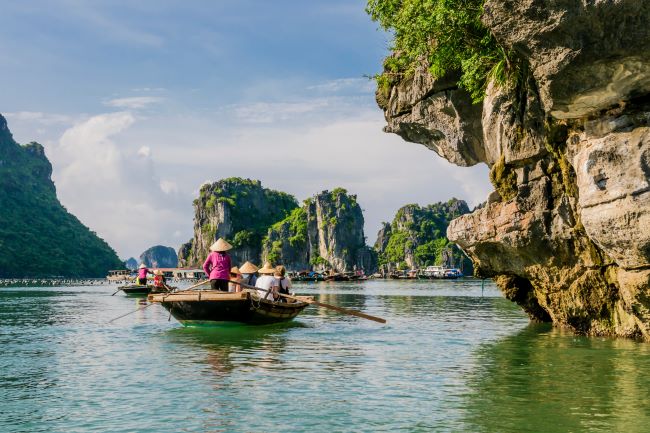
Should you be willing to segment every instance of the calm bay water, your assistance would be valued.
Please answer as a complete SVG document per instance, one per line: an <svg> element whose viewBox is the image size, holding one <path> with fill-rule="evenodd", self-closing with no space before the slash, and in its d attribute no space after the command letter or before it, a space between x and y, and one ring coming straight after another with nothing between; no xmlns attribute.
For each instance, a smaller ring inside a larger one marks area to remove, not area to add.
<svg viewBox="0 0 650 433"><path fill-rule="evenodd" d="M501 432L648 432L650 421L650 345L626 340L577 337L546 326L530 325L520 309L502 297L492 284L486 284L483 296L480 281L369 281L362 283L325 283L297 285L296 292L318 296L321 301L364 311L388 319L387 326L311 307L290 324L257 327L181 328L158 304L108 325L110 319L138 308L137 300L119 293L111 298L114 286L0 289L0 432Z"/></svg>

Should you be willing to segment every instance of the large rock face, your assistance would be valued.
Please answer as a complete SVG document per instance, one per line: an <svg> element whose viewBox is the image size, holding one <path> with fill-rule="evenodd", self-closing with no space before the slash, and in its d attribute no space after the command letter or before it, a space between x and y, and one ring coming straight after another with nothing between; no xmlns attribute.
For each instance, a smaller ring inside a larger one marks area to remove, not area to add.
<svg viewBox="0 0 650 433"><path fill-rule="evenodd" d="M461 247L473 258L478 276L493 277L508 298L520 304L534 320L552 321L581 333L650 338L650 50L650 3L641 1L521 0L488 0L483 21L501 43L522 58L521 78L517 83L498 87L490 83L483 104L469 106L469 97L443 79L438 81L416 76L393 87L388 98L378 98L388 121L387 131L399 133L405 139L423 143L452 162L463 166L483 162L491 166L490 179L496 188L482 208L452 221L446 234Z"/></svg>
<svg viewBox="0 0 650 433"><path fill-rule="evenodd" d="M42 277L55 276L78 277L105 277L108 270L122 268L123 264L110 246L65 209L58 200L54 184L51 179L52 167L45 154L43 146L34 142L21 146L13 139L4 117L0 114L0 278L13 277Z"/></svg>
<svg viewBox="0 0 650 433"><path fill-rule="evenodd" d="M288 218L274 225L269 231L264 243L263 259L276 263L281 263L293 270L316 269L322 270L331 269L341 272L363 269L367 274L376 271L376 255L365 243L363 213L354 195L349 195L343 188L337 188L331 192L325 191L305 201L302 208L294 210Z"/></svg>
<svg viewBox="0 0 650 433"><path fill-rule="evenodd" d="M581 118L612 106L633 96L650 92L650 52L647 48L650 43L650 3L646 1L627 0L490 0L485 3L484 22L500 42L525 55L538 86L545 111L556 118Z"/></svg>
<svg viewBox="0 0 650 433"><path fill-rule="evenodd" d="M146 249L140 256L140 263L143 263L147 266L153 268L175 268L178 264L178 259L176 251L172 248L159 245Z"/></svg>
<svg viewBox="0 0 650 433"><path fill-rule="evenodd" d="M180 266L201 266L209 252L209 248L215 240L221 237L226 239L235 247L229 252L234 263L242 263L246 261L260 262L262 240L271 225L285 218L297 205L295 198L289 194L264 188L258 180L230 178L201 186L199 198L194 201L195 214L194 221L194 237L190 242L180 247L178 255Z"/></svg>

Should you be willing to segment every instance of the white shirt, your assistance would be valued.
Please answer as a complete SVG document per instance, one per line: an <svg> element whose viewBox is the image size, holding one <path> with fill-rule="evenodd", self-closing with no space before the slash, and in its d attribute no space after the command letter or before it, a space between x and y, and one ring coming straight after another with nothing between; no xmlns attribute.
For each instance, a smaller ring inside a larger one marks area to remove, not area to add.
<svg viewBox="0 0 650 433"><path fill-rule="evenodd" d="M259 289L258 291L259 295L262 299L267 299L272 300L273 296L271 292L269 292L270 288L278 285L277 280L273 276L269 275L260 275L255 283L255 287ZM269 293L267 297L267 292Z"/></svg>

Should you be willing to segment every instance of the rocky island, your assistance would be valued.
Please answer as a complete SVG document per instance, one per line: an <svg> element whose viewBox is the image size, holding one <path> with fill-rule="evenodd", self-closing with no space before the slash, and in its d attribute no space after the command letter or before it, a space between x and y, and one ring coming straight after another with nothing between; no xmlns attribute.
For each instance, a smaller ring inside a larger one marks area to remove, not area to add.
<svg viewBox="0 0 650 433"><path fill-rule="evenodd" d="M484 206L451 222L446 235L473 258L477 276L494 278L506 297L520 305L533 320L549 321L585 334L650 338L650 50L650 3L642 1L516 0L474 1L454 11L418 9L404 10L385 8L385 1L369 1L369 13L386 28L396 31L395 53L386 60L384 73L379 77L377 100L388 121L384 131L400 135L407 141L421 143L453 163L463 166L487 163L494 189ZM456 47L447 47L435 34L443 25L448 33L460 35ZM419 16L422 27L409 30L404 24L411 13ZM464 12L459 21L439 19ZM470 45L472 35L478 35L478 44Z"/></svg>
<svg viewBox="0 0 650 433"><path fill-rule="evenodd" d="M372 249L367 246L364 231L364 220L362 211L356 200L356 196L348 194L344 188L337 188L332 191L324 191L305 201L302 207L293 210L287 218L273 225L264 240L262 259L277 263L282 263L291 269L298 270L314 269L322 271L330 269L340 272L363 270L366 274L375 272L377 266L376 255Z"/></svg>
<svg viewBox="0 0 650 433"><path fill-rule="evenodd" d="M385 273L398 269L405 269L422 268L432 265L444 265L448 267L460 267L464 275L472 275L473 271L472 263L462 251L454 244L449 242L446 236L447 228L451 220L470 212L466 202L455 198L446 202L437 203L422 207L416 204L409 204L399 209L391 223L384 223L378 234L375 246L379 259L379 263Z"/></svg>
<svg viewBox="0 0 650 433"><path fill-rule="evenodd" d="M261 254L262 241L270 226L288 216L291 211L298 207L296 199L291 195L262 187L261 181L238 178L227 178L201 187L198 198L194 200L194 238L180 248L178 254L179 266L200 266L209 252L210 245L218 238L227 238L234 248L230 253L234 264L249 261L259 263Z"/></svg>
<svg viewBox="0 0 650 433"><path fill-rule="evenodd" d="M104 277L109 269L120 269L123 265L112 248L65 209L58 200L54 183L51 178L52 168L41 144L34 142L21 146L14 140L4 117L0 114L0 278L49 277L53 276L72 277ZM47 260L41 259L46 252Z"/></svg>
<svg viewBox="0 0 650 433"><path fill-rule="evenodd" d="M375 267L372 252L365 244L362 213L355 196L340 188L329 192L325 191L308 200L300 207L294 197L286 193L264 188L258 180L230 178L202 186L200 196L195 200L194 238L179 249L178 257L180 266L200 266L208 253L209 246L219 237L227 238L234 248L230 252L234 264L249 261L260 263L265 260L283 264L293 270L330 268L343 271L361 268L373 271Z"/></svg>
<svg viewBox="0 0 650 433"><path fill-rule="evenodd" d="M144 263L147 267L158 268L175 268L178 264L178 259L177 254L174 248L158 245L150 248L143 252L139 257L140 263Z"/></svg>

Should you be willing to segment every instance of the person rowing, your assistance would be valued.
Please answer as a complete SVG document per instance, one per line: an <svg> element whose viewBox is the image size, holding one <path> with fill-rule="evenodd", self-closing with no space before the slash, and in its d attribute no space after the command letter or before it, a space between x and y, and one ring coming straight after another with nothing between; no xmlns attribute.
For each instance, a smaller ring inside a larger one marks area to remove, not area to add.
<svg viewBox="0 0 650 433"><path fill-rule="evenodd" d="M229 243L222 238L220 238L210 246L210 252L203 265L203 269L205 273L210 281L211 289L228 292L228 286L231 267L231 259L227 252L227 251L233 248Z"/></svg>
<svg viewBox="0 0 650 433"><path fill-rule="evenodd" d="M138 270L137 284L140 285L147 285L147 274L154 274L152 271L151 272L143 262L139 267Z"/></svg>

